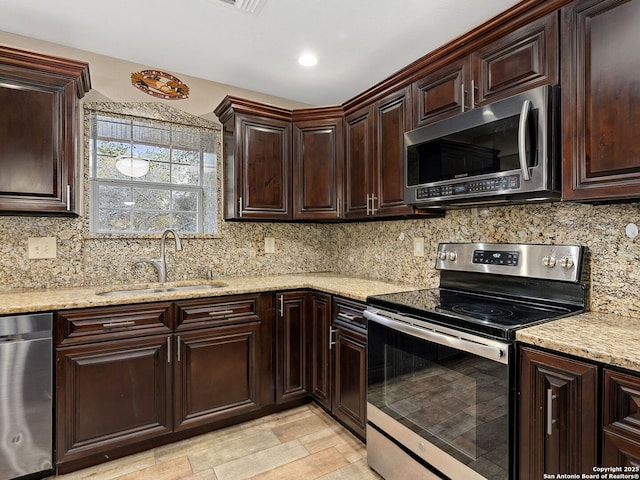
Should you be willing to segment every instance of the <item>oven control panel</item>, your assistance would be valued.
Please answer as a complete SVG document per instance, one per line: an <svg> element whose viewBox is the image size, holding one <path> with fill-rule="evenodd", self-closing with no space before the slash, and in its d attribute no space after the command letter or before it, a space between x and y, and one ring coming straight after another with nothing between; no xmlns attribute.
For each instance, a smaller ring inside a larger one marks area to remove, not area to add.
<svg viewBox="0 0 640 480"><path fill-rule="evenodd" d="M499 274L574 282L580 281L584 251L584 247L572 245L516 244L478 243L441 243L436 254L436 269Z"/></svg>

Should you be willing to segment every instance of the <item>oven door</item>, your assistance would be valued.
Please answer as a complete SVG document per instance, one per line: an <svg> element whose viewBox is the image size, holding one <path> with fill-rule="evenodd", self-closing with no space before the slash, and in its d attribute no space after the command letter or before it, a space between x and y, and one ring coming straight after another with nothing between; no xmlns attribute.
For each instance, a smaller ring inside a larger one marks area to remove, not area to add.
<svg viewBox="0 0 640 480"><path fill-rule="evenodd" d="M513 408L516 403L513 372L508 363L513 354L513 345L464 333L370 308L365 314L368 319L368 428L375 440L367 453L370 466L388 479L404 478L401 473L388 470L386 466L394 463L389 452L397 451L413 459L440 476L456 479L510 479L514 470L514 433ZM421 478L438 478L425 473Z"/></svg>

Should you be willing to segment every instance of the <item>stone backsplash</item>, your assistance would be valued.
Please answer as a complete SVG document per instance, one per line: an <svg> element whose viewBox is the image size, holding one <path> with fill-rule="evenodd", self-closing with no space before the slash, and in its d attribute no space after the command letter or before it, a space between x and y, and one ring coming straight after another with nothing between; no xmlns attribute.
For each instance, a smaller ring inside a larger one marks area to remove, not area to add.
<svg viewBox="0 0 640 480"><path fill-rule="evenodd" d="M451 210L442 218L334 224L252 223L222 222L220 238L184 238L184 251L174 253L171 237L167 249L169 280L204 278L210 269L215 277L330 271L348 275L409 283L421 286L436 286L439 276L434 269L436 245L442 241L466 241L581 244L589 248L586 279L590 284L590 310L640 317L640 240L625 236L625 225L640 221L640 204L592 205L554 203ZM159 250L159 238L93 238L84 234L84 219L0 216L0 280L4 288L47 288L122 284L155 280L155 273L150 266L133 266L133 261L157 257ZM27 256L27 238L53 236L57 238L57 259L29 260ZM425 257L413 256L413 240L417 236L425 239ZM264 237L275 237L276 252L268 255L264 250Z"/></svg>

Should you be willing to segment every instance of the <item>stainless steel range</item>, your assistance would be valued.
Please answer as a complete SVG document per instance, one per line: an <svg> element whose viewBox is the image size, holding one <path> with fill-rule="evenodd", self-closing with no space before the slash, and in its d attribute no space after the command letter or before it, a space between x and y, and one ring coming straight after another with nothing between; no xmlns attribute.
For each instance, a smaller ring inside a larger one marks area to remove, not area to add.
<svg viewBox="0 0 640 480"><path fill-rule="evenodd" d="M368 396L367 454L369 465L386 479L516 479L516 370L514 348L515 333L518 329L584 311L586 304L586 286L580 282L585 248L579 246L476 243L443 243L438 246L436 267L440 272L440 287L434 289L410 291L369 297L365 315L368 320Z"/></svg>

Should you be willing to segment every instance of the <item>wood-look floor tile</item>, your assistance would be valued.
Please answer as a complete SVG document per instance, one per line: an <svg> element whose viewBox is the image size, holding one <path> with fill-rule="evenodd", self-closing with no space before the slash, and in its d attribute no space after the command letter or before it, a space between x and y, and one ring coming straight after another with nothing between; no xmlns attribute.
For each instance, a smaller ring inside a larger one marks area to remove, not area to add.
<svg viewBox="0 0 640 480"><path fill-rule="evenodd" d="M118 477L113 480L157 480L158 478L162 478L162 480L178 480L190 475L193 473L188 459L186 455L182 457L155 465L142 470L137 471Z"/></svg>
<svg viewBox="0 0 640 480"><path fill-rule="evenodd" d="M344 428L334 422L335 423L324 428L300 437L298 439L310 453L314 453L333 447L344 444L345 440L339 435L344 432Z"/></svg>
<svg viewBox="0 0 640 480"><path fill-rule="evenodd" d="M293 420L282 422L272 428L274 434L278 437L281 442L286 442L309 434L327 428L327 423L323 417L310 413L309 415Z"/></svg>
<svg viewBox="0 0 640 480"><path fill-rule="evenodd" d="M218 480L212 468L183 477L179 480ZM164 477L159 477L155 480L164 480Z"/></svg>
<svg viewBox="0 0 640 480"><path fill-rule="evenodd" d="M225 464L214 467L214 470L219 480L242 480L247 479L301 458L309 455L308 451L296 440L281 444L274 447L251 454Z"/></svg>
<svg viewBox="0 0 640 480"><path fill-rule="evenodd" d="M349 464L349 465L317 478L317 480L382 480L382 478L375 472L369 468L365 459Z"/></svg>
<svg viewBox="0 0 640 480"><path fill-rule="evenodd" d="M334 448L329 448L273 469L261 474L252 477L251 480L295 480L314 479L327 473L332 472L349 464L345 458Z"/></svg>
<svg viewBox="0 0 640 480"><path fill-rule="evenodd" d="M281 444L278 438L271 430L260 425L255 427L227 432L221 432L219 436L211 437L209 441L204 443L196 449L191 449L188 454L194 473L205 469L228 463Z"/></svg>

